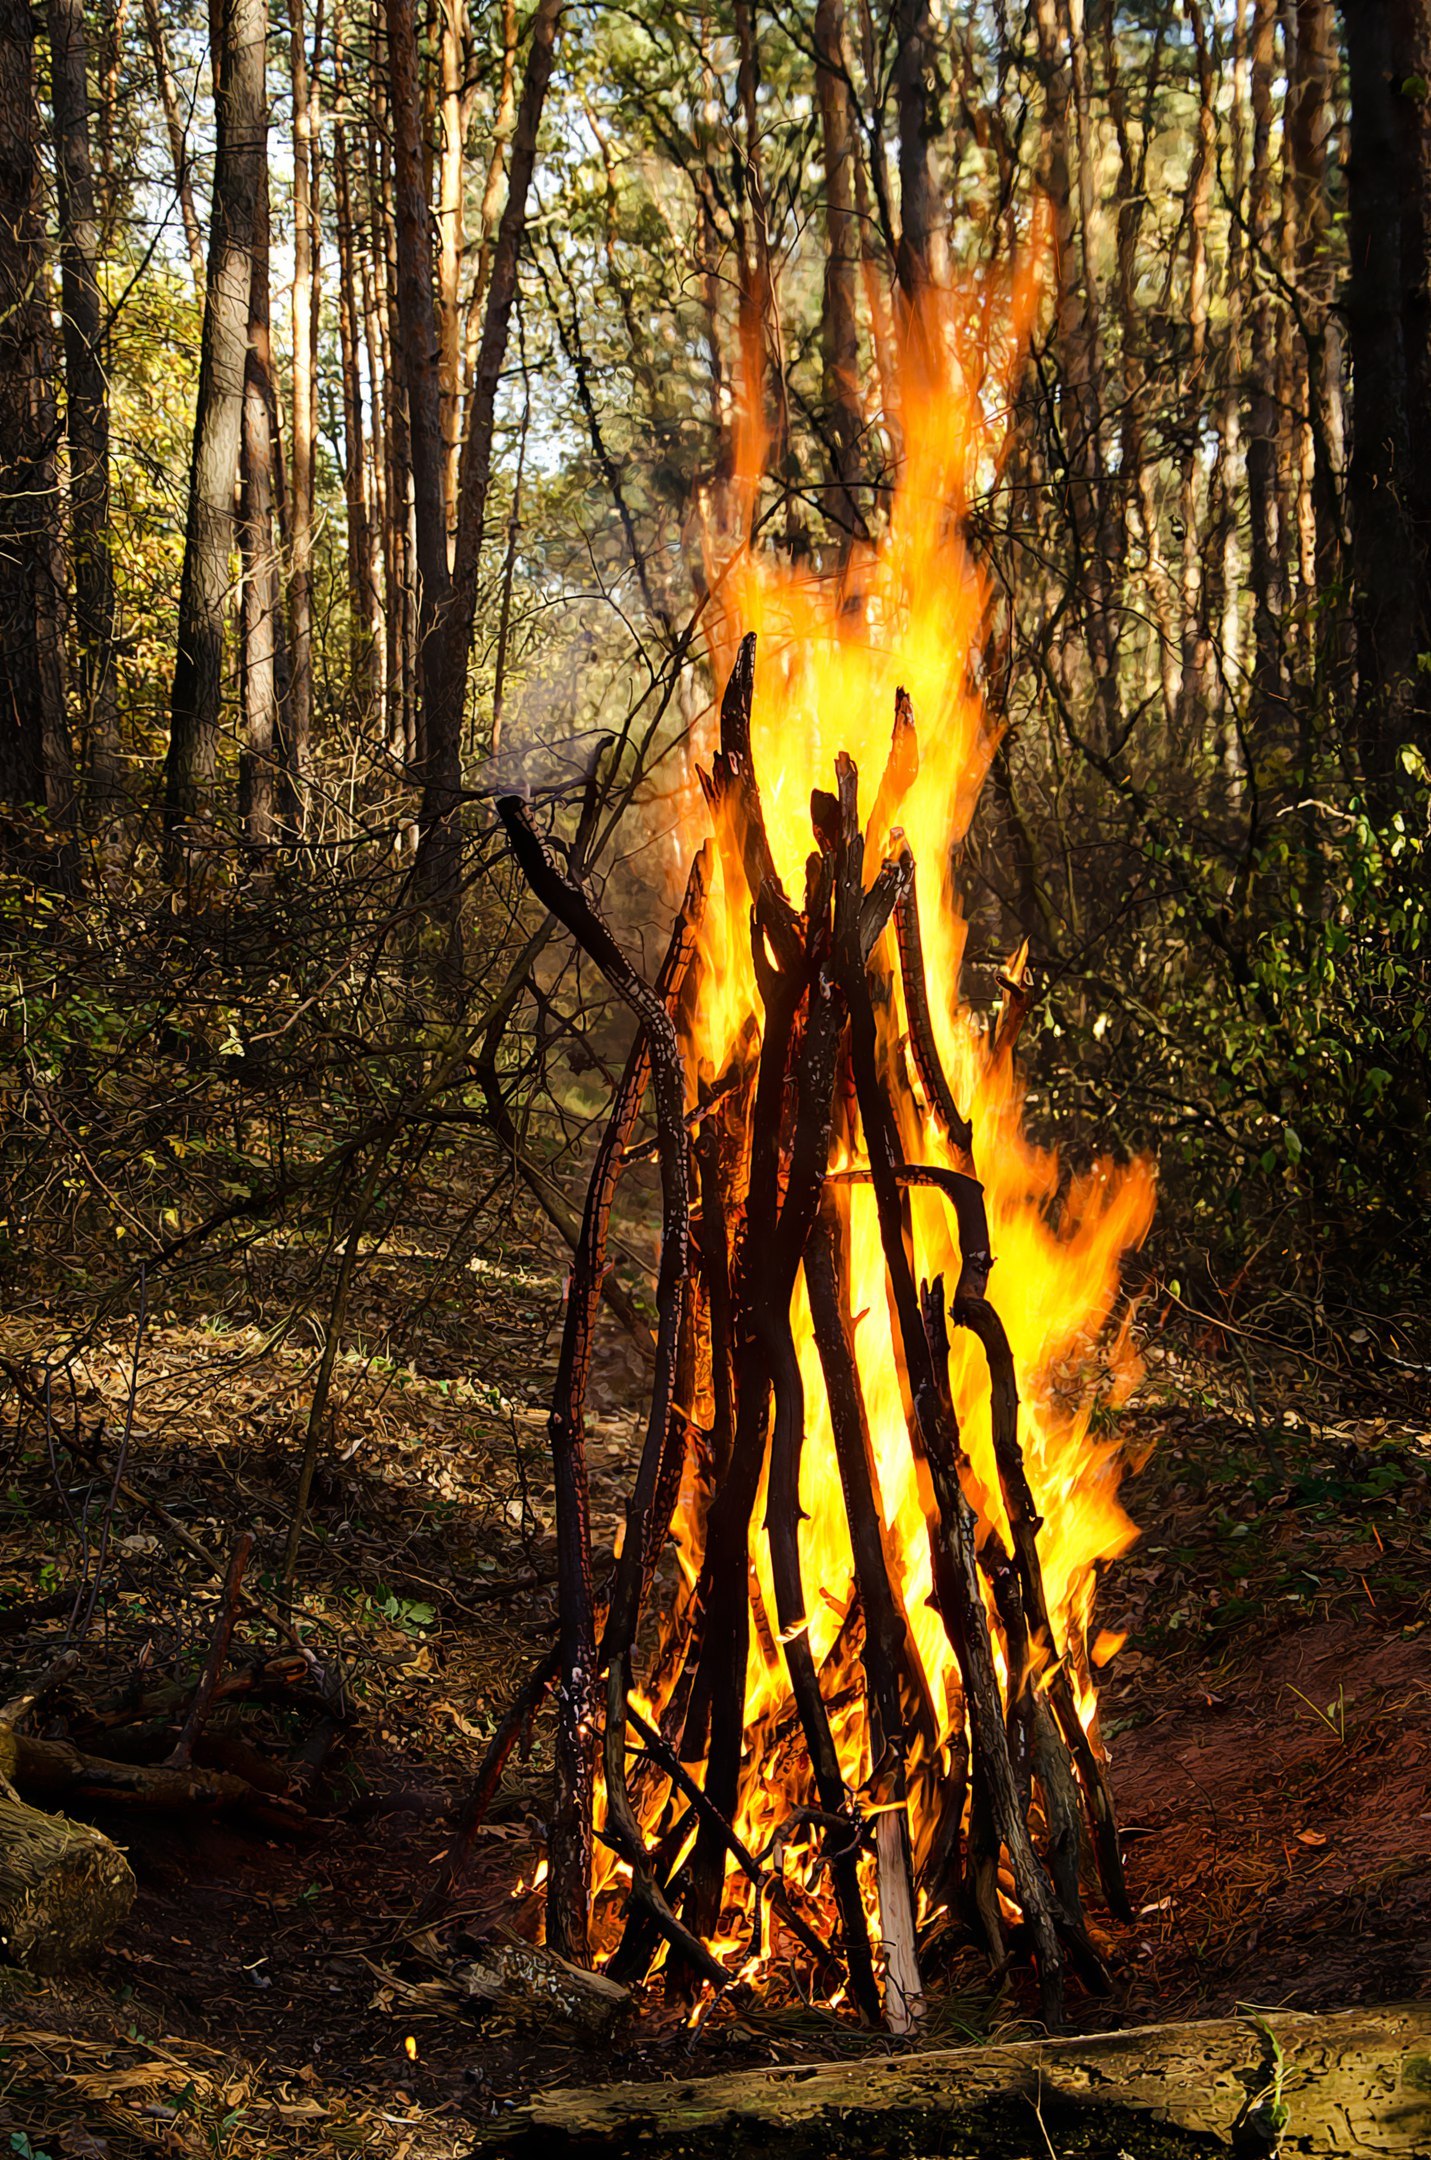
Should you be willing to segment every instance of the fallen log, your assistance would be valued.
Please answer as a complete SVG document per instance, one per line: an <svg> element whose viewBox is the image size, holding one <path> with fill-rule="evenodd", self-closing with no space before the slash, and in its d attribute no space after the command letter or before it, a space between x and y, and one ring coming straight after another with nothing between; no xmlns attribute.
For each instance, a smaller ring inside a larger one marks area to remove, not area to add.
<svg viewBox="0 0 1431 2160"><path fill-rule="evenodd" d="M1049 2152L1166 2154L1331 2155L1347 2160L1431 2152L1431 2003L1324 2014L1283 2011L1087 2036L736 2073L694 2081L547 2091L502 2125L499 2141L505 2155L641 2155L644 2160L779 2154L781 2160L841 2160L847 2155L1023 2156Z"/></svg>
<svg viewBox="0 0 1431 2160"><path fill-rule="evenodd" d="M228 1771L169 1764L153 1765L126 1763L87 1754L65 1741L31 1739L0 1723L0 1779L35 1799L54 1801L77 1798L159 1808L249 1807L266 1820L297 1825L307 1820L303 1808L282 1795L262 1791L245 1778Z"/></svg>
<svg viewBox="0 0 1431 2160"><path fill-rule="evenodd" d="M97 1829L31 1807L0 1781L0 1956L37 1974L53 1974L82 1963L100 1947L128 1912L135 1893L135 1880L123 1853Z"/></svg>

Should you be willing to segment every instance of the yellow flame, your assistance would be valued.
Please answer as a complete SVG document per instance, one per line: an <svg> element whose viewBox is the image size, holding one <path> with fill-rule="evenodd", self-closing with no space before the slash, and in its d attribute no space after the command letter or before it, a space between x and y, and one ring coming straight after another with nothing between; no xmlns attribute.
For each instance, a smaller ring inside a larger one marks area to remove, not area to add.
<svg viewBox="0 0 1431 2160"><path fill-rule="evenodd" d="M810 790L833 788L835 753L846 750L858 765L862 825L871 818L889 751L897 687L911 697L920 761L896 815L917 865L925 958L936 1041L957 1102L971 1119L996 1263L989 1292L1011 1338L1021 1400L1020 1437L1042 1527L1040 1549L1059 1653L1069 1657L1085 1719L1094 1712L1085 1645L1099 1567L1136 1534L1119 1501L1120 1448L1092 1431L1095 1363L1125 1394L1136 1367L1126 1325L1106 1340L1118 1295L1120 1257L1147 1233L1154 1195L1150 1166L1104 1161L1071 1178L1024 1130L1024 1084L959 990L966 932L953 881L953 851L966 834L997 738L978 686L989 593L965 534L970 501L999 468L1013 384L1036 306L1038 279L1029 263L938 301L918 339L919 366L905 366L898 422L905 460L880 537L854 547L837 577L747 545L712 564L711 661L722 682L746 630L759 634L751 742L769 839L786 891L798 900L811 847ZM953 1651L933 1603L926 1519L902 1401L874 1200L867 1186L847 1187L854 1336L898 1583L937 1716L962 1728L963 1709ZM857 1791L871 1778L863 1695L830 1666L853 1595L853 1563L821 1375L802 1280L793 1313L806 1397L800 1541L808 1631L848 1784ZM784 1660L771 1633L776 1608L761 1489L752 1518L753 1605L747 1692L748 1750L739 1832L757 1853L770 1846L804 1775L791 1749L792 1703ZM722 890L718 876L703 935L707 961L689 1049L706 1073L718 1072L763 1012L751 960L748 892ZM992 1449L987 1366L978 1343L955 1330L950 1380L982 1523L1008 1536ZM957 1277L960 1257L948 1203L933 1190L910 1195L920 1275ZM747 416L737 440L736 515L711 516L707 536L749 530L764 450L760 426ZM701 1539L696 1498L688 1483L676 1513L684 1596L695 1578ZM931 1115L903 1135L910 1157L949 1168L963 1167ZM780 1849L787 1875L819 1881L815 1841L799 1832ZM1027 984L1027 945L1007 963L1006 999ZM705 835L700 797L693 785L685 838L692 850ZM890 1025L897 1038L907 1025L895 968ZM867 831L869 875L890 835ZM696 756L705 763L714 747L714 718ZM918 1854L933 1826L910 1824Z"/></svg>

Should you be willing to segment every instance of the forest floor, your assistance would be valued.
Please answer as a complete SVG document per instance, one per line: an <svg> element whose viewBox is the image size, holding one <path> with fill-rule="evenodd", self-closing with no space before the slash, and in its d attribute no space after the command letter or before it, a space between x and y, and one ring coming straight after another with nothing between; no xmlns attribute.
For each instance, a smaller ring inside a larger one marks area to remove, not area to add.
<svg viewBox="0 0 1431 2160"><path fill-rule="evenodd" d="M311 1825L297 1835L244 1817L95 1814L128 1851L140 1888L131 1918L89 1971L60 1981L0 1970L0 2141L22 2160L191 2155L237 2160L330 2149L449 2160L536 2085L669 2076L874 2047L830 2015L765 2009L735 1989L694 2036L658 1995L599 2048L467 2001L447 1965L414 1948L413 1916L447 1842L446 1821L503 1706L550 1642L554 1613L543 1404L556 1346L563 1269L533 1225L508 1218L466 1277L435 1284L422 1254L385 1251L361 1275L303 1570L305 1630L321 1657L345 1663L353 1715L328 1761ZM1142 1468L1125 1489L1141 1540L1106 1576L1098 1619L1129 1638L1100 1683L1137 1919L1115 1929L1116 1996L1072 2006L1082 2026L1213 2015L1243 2004L1330 2007L1423 1994L1431 1984L1431 1435L1400 1371L1336 1370L1184 1328L1145 1340L1146 1377L1125 1426ZM17 1690L55 1656L69 1613L40 1618L105 1542L105 1575L77 1670L40 1708L38 1728L96 1744L147 1684L203 1651L213 1590L171 1525L221 1556L244 1526L259 1533L258 1593L274 1593L313 1352L272 1346L266 1302L287 1263L275 1242L262 1289L214 1315L161 1308L148 1315L131 1403L132 1325L76 1352L75 1387L44 1416L8 1393L0 1548L0 1654ZM470 1929L532 1933L546 1733L539 1723L529 1760L513 1763L478 1842L464 1917ZM605 1331L590 1403L597 1537L610 1538L631 1452L642 1361L614 1324ZM1032 1999L1018 1977L995 1996L973 1958L950 1969L922 2045L1033 2028ZM316 1721L300 1702L223 1710L211 1726L209 1757L260 1781ZM10 1361L54 1349L34 1320L0 1339ZM170 1516L110 1498L126 1415L124 1480ZM245 1622L233 1655L273 1645Z"/></svg>

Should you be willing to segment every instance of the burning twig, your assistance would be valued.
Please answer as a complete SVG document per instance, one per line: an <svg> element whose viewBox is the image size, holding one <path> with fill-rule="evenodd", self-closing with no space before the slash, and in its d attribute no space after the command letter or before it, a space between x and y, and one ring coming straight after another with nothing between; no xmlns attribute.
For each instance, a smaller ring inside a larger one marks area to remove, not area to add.
<svg viewBox="0 0 1431 2160"><path fill-rule="evenodd" d="M927 1337L903 1232L899 1176L904 1156L890 1105L879 1080L875 1017L853 908L836 903L836 961L850 1008L852 1064L902 1355L912 1394L915 1440L930 1468L939 1519L930 1525L931 1547L942 1616L960 1667L972 1728L976 1789L982 1784L988 1798L990 1832L1008 1851L1021 1906L1034 1943L1045 2019L1052 2027L1061 2021L1063 1967L1048 1889L1028 1834L1012 1772L988 1625L978 1582L976 1524L959 1477L959 1441ZM854 772L847 758L838 762L847 834L845 884L857 890L864 844L856 828Z"/></svg>
<svg viewBox="0 0 1431 2160"><path fill-rule="evenodd" d="M972 1149L973 1133L969 1120L959 1110L945 1076L935 1040L929 1004L918 903L914 857L906 845L901 849L901 860L907 864L907 881L895 914L903 991L909 1023L909 1040L918 1080L933 1113L956 1151L967 1154Z"/></svg>
<svg viewBox="0 0 1431 2160"><path fill-rule="evenodd" d="M656 1728L652 1726L628 1699L627 1718L656 1762L700 1819L711 1822L722 1838L727 1849L764 1899L768 1898L797 1939L820 1967L830 1963L830 1948L796 1912L782 1878L763 1869L729 1823L719 1816L709 1799Z"/></svg>
<svg viewBox="0 0 1431 2160"><path fill-rule="evenodd" d="M843 1254L838 1214L827 1195L804 1256L805 1277L848 1518L857 1587L865 1621L863 1651L871 1717L870 1750L877 1796L892 1803L877 1819L876 1843L880 1914L897 2030L914 2021L921 1992L915 1937L916 1904L906 1810L906 1700L926 1727L926 1743L934 1743L932 1709L913 1675L905 1617L896 1599L882 1533L876 1471L863 1394L842 1300Z"/></svg>

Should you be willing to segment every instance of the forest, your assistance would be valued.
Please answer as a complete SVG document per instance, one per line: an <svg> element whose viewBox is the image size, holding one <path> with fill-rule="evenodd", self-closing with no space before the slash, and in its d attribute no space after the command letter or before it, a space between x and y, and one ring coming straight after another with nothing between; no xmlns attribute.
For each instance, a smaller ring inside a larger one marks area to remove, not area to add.
<svg viewBox="0 0 1431 2160"><path fill-rule="evenodd" d="M1431 0L112 0L0 0L0 2136L22 2160L779 2152L1086 2156L1431 2152L1431 1553Z"/></svg>

